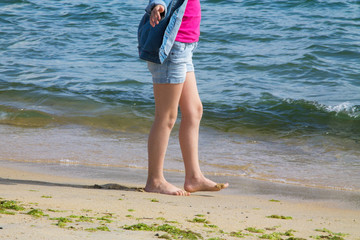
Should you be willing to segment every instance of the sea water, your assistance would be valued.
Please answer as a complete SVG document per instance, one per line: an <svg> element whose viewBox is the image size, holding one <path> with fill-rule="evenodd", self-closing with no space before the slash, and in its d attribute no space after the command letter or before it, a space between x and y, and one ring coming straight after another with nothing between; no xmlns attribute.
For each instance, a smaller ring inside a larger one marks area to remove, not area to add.
<svg viewBox="0 0 360 240"><path fill-rule="evenodd" d="M203 171L210 175L239 176L272 182L353 191L360 191L360 2L352 0L313 0L279 1L202 0L201 40L194 56L195 71L204 112L200 133L200 160ZM146 141L154 115L154 105L151 77L144 62L138 59L137 44L137 27L147 4L146 0L113 1L95 0L2 0L0 7L0 161L85 165L117 168L147 168ZM184 171L177 139L178 124L171 137L165 165L167 171Z"/></svg>

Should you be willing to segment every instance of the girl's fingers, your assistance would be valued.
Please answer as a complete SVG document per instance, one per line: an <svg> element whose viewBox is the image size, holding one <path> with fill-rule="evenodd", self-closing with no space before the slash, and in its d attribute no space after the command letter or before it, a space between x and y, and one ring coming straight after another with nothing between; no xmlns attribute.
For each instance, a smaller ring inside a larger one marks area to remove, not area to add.
<svg viewBox="0 0 360 240"><path fill-rule="evenodd" d="M162 5L158 5L154 7L151 13L150 20L150 24L152 27L156 27L154 26L160 23L159 22L161 19L161 13L164 12L164 7Z"/></svg>
<svg viewBox="0 0 360 240"><path fill-rule="evenodd" d="M151 14L150 19L150 23L152 27L155 27L156 24L158 24L156 13L157 11L154 9Z"/></svg>

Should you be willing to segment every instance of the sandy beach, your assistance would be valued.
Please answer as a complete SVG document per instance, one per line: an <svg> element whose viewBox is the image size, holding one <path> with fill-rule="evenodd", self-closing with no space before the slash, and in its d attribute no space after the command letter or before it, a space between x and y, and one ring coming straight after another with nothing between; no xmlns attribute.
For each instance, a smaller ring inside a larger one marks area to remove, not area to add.
<svg viewBox="0 0 360 240"><path fill-rule="evenodd" d="M317 201L313 201L281 199L268 199L260 196L242 195L229 195L218 192L214 193L205 192L193 194L189 197L176 197L142 192L141 186L136 186L125 183L114 183L98 180L62 177L23 171L5 167L0 167L0 195L1 199L0 218L0 240L22 239L26 240L37 239L177 239L308 239L360 239L360 210Z"/></svg>
<svg viewBox="0 0 360 240"><path fill-rule="evenodd" d="M152 146L152 126L159 110L158 94L146 61L139 59L138 29L148 1L78 1L14 0L0 2L0 104L0 240L149 240L153 239L200 240L268 239L275 240L360 240L360 86L359 17L360 1L237 1L201 0L201 34L197 48L192 50L196 86L193 78L182 88L180 110L167 143L156 137L154 142L165 143L167 149L163 168L165 177L170 183L182 189L189 168L183 164L188 161L186 146L192 145L192 159L198 159L203 175L217 183L229 183L229 187L219 192L196 192L187 197L169 196L144 192ZM192 124L190 134L185 132L192 108L201 118L198 140ZM180 95L180 85L172 89ZM166 18L160 26L168 24Z"/></svg>

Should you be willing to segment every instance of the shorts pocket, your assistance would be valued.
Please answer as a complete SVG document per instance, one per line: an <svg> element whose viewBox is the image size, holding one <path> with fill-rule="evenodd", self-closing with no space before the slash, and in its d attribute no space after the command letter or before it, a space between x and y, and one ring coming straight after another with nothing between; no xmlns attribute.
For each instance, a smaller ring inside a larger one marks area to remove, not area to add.
<svg viewBox="0 0 360 240"><path fill-rule="evenodd" d="M188 49L185 43L177 42L175 42L170 52L169 57L169 61L173 63L182 63L186 62L189 56L189 52L187 51Z"/></svg>

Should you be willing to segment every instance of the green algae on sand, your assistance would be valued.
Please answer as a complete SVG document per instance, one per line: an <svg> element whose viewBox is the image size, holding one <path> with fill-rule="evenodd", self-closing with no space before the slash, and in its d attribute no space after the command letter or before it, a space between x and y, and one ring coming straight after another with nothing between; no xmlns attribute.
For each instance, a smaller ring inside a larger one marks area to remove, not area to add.
<svg viewBox="0 0 360 240"><path fill-rule="evenodd" d="M288 220L294 219L290 216L276 215L269 215L271 216L267 216L267 218L281 219Z"/></svg>
<svg viewBox="0 0 360 240"><path fill-rule="evenodd" d="M185 239L192 240L203 239L203 237L198 233L188 230L183 230L176 227L168 224L164 224L159 226L153 225L148 225L144 223L140 223L133 225L129 226L125 226L122 228L126 230L139 231L161 231L165 232L169 234L173 237L177 239Z"/></svg>

